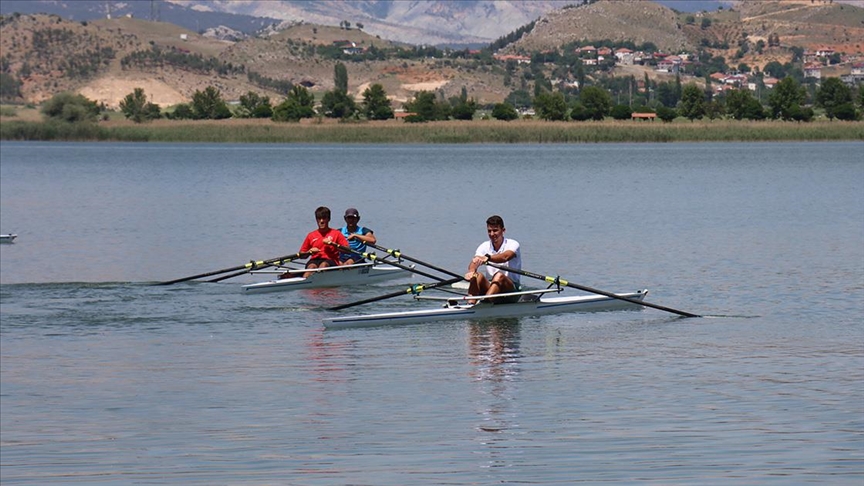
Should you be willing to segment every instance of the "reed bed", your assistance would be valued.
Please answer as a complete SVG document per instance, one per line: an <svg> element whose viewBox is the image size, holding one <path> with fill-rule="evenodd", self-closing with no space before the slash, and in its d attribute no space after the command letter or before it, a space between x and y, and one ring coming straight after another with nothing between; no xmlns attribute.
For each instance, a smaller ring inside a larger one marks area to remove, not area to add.
<svg viewBox="0 0 864 486"><path fill-rule="evenodd" d="M864 122L821 121L806 123L771 121L678 121L671 123L635 121L569 122L550 122L531 120L507 122L489 120L481 121L452 121L412 124L400 121L344 123L332 121L305 120L301 123L277 123L267 120L180 121L162 120L147 124L136 124L125 121L90 124L72 124L8 120L0 124L0 140L63 140L88 141L247 143L424 144L509 143L624 143L739 141L815 141L864 140Z"/></svg>

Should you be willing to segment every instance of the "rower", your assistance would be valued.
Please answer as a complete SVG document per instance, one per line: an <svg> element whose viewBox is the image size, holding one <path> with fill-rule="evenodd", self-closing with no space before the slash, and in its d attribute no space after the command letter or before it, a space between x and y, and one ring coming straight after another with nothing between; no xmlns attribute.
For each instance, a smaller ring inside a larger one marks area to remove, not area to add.
<svg viewBox="0 0 864 486"><path fill-rule="evenodd" d="M300 249L300 253L309 253L310 257L306 264L306 269L324 268L338 265L339 257L339 251L332 243L348 247L348 242L340 231L329 227L331 213L329 208L322 206L315 210L315 217L318 228L307 235ZM310 277L314 272L308 271L303 274L304 279ZM286 272L279 278L291 278L290 272Z"/></svg>
<svg viewBox="0 0 864 486"><path fill-rule="evenodd" d="M377 243L377 239L371 229L358 225L360 218L358 210L352 207L345 210L344 219L347 225L340 229L344 237L348 240L350 247L355 253L341 253L341 265L349 265L365 261L362 255L367 251L367 244L374 245Z"/></svg>
<svg viewBox="0 0 864 486"><path fill-rule="evenodd" d="M468 295L489 295L518 292L521 287L518 273L510 272L485 264L489 262L507 266L516 270L521 269L521 253L518 241L505 237L506 230L502 217L494 214L486 220L488 240L480 244L468 266L468 271L465 275L465 279L469 281ZM508 296L492 300L493 303L509 303L518 301L519 296ZM484 272L477 272L482 265Z"/></svg>

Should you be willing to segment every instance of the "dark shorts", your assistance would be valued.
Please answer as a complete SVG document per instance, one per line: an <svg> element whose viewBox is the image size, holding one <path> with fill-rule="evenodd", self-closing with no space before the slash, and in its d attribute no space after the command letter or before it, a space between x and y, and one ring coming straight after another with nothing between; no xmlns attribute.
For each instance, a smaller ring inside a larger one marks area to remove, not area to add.
<svg viewBox="0 0 864 486"><path fill-rule="evenodd" d="M331 259L323 258L312 258L307 261L306 268L313 264L320 268L322 263L327 263L331 266L337 266L337 263Z"/></svg>
<svg viewBox="0 0 864 486"><path fill-rule="evenodd" d="M507 296L495 298L492 299L493 303L498 304L510 303L514 303L518 302L523 295L515 295L511 296ZM517 283L514 283L514 290L511 292L517 292L521 291L521 285Z"/></svg>
<svg viewBox="0 0 864 486"><path fill-rule="evenodd" d="M343 263L350 259L353 260L354 264L364 263L366 261L362 256L358 255L343 255L340 260Z"/></svg>

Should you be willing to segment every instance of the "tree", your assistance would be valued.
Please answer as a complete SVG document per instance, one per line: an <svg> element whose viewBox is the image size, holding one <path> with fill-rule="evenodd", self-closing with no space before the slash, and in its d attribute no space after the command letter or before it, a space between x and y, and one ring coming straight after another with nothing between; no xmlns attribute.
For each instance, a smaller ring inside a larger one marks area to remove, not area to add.
<svg viewBox="0 0 864 486"><path fill-rule="evenodd" d="M180 120L183 119L194 119L194 113L191 107L188 103L182 103L175 106L173 112L166 113L166 117L170 119Z"/></svg>
<svg viewBox="0 0 864 486"><path fill-rule="evenodd" d="M582 103L577 101L573 105L570 112L570 119L577 121L586 121L591 119L591 115L586 108Z"/></svg>
<svg viewBox="0 0 864 486"><path fill-rule="evenodd" d="M793 78L787 76L778 83L769 97L769 105L772 117L787 120L793 120L801 110L801 106L806 99L806 90Z"/></svg>
<svg viewBox="0 0 864 486"><path fill-rule="evenodd" d="M353 98L343 91L336 89L332 91L325 92L321 100L321 105L318 111L323 115L330 118L335 118L346 119L351 117L357 112L356 104Z"/></svg>
<svg viewBox="0 0 864 486"><path fill-rule="evenodd" d="M656 112L658 117L664 122L670 122L674 120L677 116L676 110L662 105L659 105Z"/></svg>
<svg viewBox="0 0 864 486"><path fill-rule="evenodd" d="M232 115L219 90L212 86L208 86L203 92L198 90L193 94L192 103L192 108L195 119L221 119L230 118Z"/></svg>
<svg viewBox="0 0 864 486"><path fill-rule="evenodd" d="M303 118L311 118L315 116L314 105L314 98L303 85L295 85L284 101L274 108L272 119L274 121L292 121L296 122Z"/></svg>
<svg viewBox="0 0 864 486"><path fill-rule="evenodd" d="M748 104L753 100L755 100L749 90L731 90L726 92L725 96L726 114L734 119L739 120L746 118Z"/></svg>
<svg viewBox="0 0 864 486"><path fill-rule="evenodd" d="M656 90L656 99L663 105L667 107L675 107L679 101L679 97L676 93L675 87L672 83L666 82L662 82L657 85Z"/></svg>
<svg viewBox="0 0 864 486"><path fill-rule="evenodd" d="M855 109L854 104L850 102L839 105L834 108L834 114L837 119L847 121L853 121L858 119L858 114Z"/></svg>
<svg viewBox="0 0 864 486"><path fill-rule="evenodd" d="M506 97L505 102L511 105L516 108L527 108L532 106L532 98L529 92L525 90L514 90Z"/></svg>
<svg viewBox="0 0 864 486"><path fill-rule="evenodd" d="M272 117L272 106L269 97L265 96L263 97L252 91L248 91L245 95L241 95L239 99L240 107L238 110L238 116L242 118L268 118Z"/></svg>
<svg viewBox="0 0 864 486"><path fill-rule="evenodd" d="M136 123L157 119L161 117L160 109L158 105L147 101L143 88L134 88L133 93L128 94L119 104L121 111L127 119L131 119Z"/></svg>
<svg viewBox="0 0 864 486"><path fill-rule="evenodd" d="M407 121L416 122L424 122L438 120L446 120L449 116L449 106L437 101L434 93L427 91L421 91L416 93L413 101L406 102L404 106L406 110L415 114Z"/></svg>
<svg viewBox="0 0 864 486"><path fill-rule="evenodd" d="M0 98L9 100L19 98L21 95L20 89L23 83L18 78L6 72L0 72Z"/></svg>
<svg viewBox="0 0 864 486"><path fill-rule="evenodd" d="M626 120L631 119L633 111L629 105L619 104L613 107L611 111L611 115L613 119L620 120Z"/></svg>
<svg viewBox="0 0 864 486"><path fill-rule="evenodd" d="M373 84L363 92L363 112L368 120L384 120L394 118L394 114L392 109L390 100L387 97L382 84Z"/></svg>
<svg viewBox="0 0 864 486"><path fill-rule="evenodd" d="M498 120L502 120L507 121L518 119L518 112L513 106L506 102L495 104L491 113L492 117Z"/></svg>
<svg viewBox="0 0 864 486"><path fill-rule="evenodd" d="M456 105L452 107L451 114L455 120L472 120L477 110L477 103L473 98L469 100L459 101Z"/></svg>
<svg viewBox="0 0 864 486"><path fill-rule="evenodd" d="M346 66L343 63L339 62L335 64L334 73L334 81L335 89L344 93L348 93L348 75Z"/></svg>
<svg viewBox="0 0 864 486"><path fill-rule="evenodd" d="M556 121L564 121L567 114L567 104L562 93L558 92L552 93L544 92L534 98L533 104L538 117L545 120Z"/></svg>
<svg viewBox="0 0 864 486"><path fill-rule="evenodd" d="M851 106L853 101L852 90L838 78L834 77L830 77L823 81L815 96L816 105L825 109L826 116L832 120L836 117L836 109L840 106L847 104Z"/></svg>
<svg viewBox="0 0 864 486"><path fill-rule="evenodd" d="M706 114L706 103L703 91L693 83L689 83L683 88L680 111L681 116L685 117L691 120L700 119Z"/></svg>
<svg viewBox="0 0 864 486"><path fill-rule="evenodd" d="M589 86L582 89L579 96L579 100L585 108L591 119L599 121L603 119L610 111L612 106L612 98L608 91L596 86Z"/></svg>
<svg viewBox="0 0 864 486"><path fill-rule="evenodd" d="M41 110L43 114L52 119L73 123L78 122L91 122L96 120L100 112L100 108L95 101L90 100L82 95L63 92L55 95L44 104Z"/></svg>

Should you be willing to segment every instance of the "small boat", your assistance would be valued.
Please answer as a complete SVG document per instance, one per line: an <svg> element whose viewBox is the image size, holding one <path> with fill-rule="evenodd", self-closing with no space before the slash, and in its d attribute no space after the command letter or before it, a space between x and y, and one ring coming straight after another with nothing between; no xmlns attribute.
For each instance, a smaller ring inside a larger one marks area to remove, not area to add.
<svg viewBox="0 0 864 486"><path fill-rule="evenodd" d="M245 285L241 288L244 293L259 293L294 290L369 284L377 282L409 276L411 272L383 262L379 263L366 262L352 265L310 269L299 268L286 270L290 274L297 276ZM272 273L285 274L285 268L273 270L254 271L250 273ZM311 270L313 274L305 278L301 275Z"/></svg>
<svg viewBox="0 0 864 486"><path fill-rule="evenodd" d="M443 307L421 310L338 317L323 318L324 327L330 329L350 328L423 323L433 321L500 318L532 316L573 312L595 312L619 310L639 310L643 307L634 303L602 295L566 296L549 297L543 294L547 292L560 292L560 289L548 289L537 291L518 292L507 294L498 294L492 298L519 294L519 301L512 303L493 303L482 296L469 297L477 303L458 303L469 298L452 299L434 297L430 299L442 299L447 301ZM616 294L630 299L642 301L647 294L647 289L629 293Z"/></svg>
<svg viewBox="0 0 864 486"><path fill-rule="evenodd" d="M0 234L0 243L13 243L15 239L16 237L17 239L17 234Z"/></svg>

